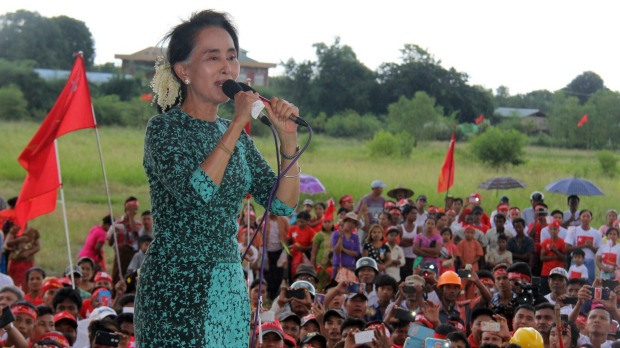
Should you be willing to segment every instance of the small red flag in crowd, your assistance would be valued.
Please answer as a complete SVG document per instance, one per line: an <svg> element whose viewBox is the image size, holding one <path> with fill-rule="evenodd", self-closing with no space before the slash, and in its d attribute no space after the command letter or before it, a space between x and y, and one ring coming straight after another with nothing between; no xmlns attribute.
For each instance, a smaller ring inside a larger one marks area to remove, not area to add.
<svg viewBox="0 0 620 348"><path fill-rule="evenodd" d="M143 94L140 98L140 100L145 101L152 101L153 97L152 93L145 93L147 94Z"/></svg>
<svg viewBox="0 0 620 348"><path fill-rule="evenodd" d="M588 116L588 114L584 114L584 115L580 120L577 125L577 127L581 127L586 123L589 121Z"/></svg>
<svg viewBox="0 0 620 348"><path fill-rule="evenodd" d="M36 133L17 160L26 169L27 174L21 189L15 209L17 224L22 227L22 232L28 220L32 219L55 210L57 197L57 190L60 184L54 140L65 134L76 130L95 127L88 82L86 78L82 56L78 54L68 80L56 102Z"/></svg>
<svg viewBox="0 0 620 348"><path fill-rule="evenodd" d="M449 148L447 153L438 179L438 183L437 192L440 193L446 191L450 189L454 182L454 158L455 138L455 134L453 131L451 138Z"/></svg>
<svg viewBox="0 0 620 348"><path fill-rule="evenodd" d="M483 122L484 118L484 116L482 113L480 116L475 119L475 124L477 125Z"/></svg>

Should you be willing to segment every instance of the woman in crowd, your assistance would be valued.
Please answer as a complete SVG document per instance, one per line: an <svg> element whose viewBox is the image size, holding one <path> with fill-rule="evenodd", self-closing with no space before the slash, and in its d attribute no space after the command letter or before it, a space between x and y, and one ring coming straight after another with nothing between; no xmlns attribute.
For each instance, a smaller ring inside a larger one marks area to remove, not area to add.
<svg viewBox="0 0 620 348"><path fill-rule="evenodd" d="M359 226L359 221L357 215L353 212L347 212L339 230L333 232L331 238L331 242L333 246L333 271L332 275L334 278L341 268L345 268L350 270L354 270L356 261L361 255L359 237L352 231Z"/></svg>
<svg viewBox="0 0 620 348"><path fill-rule="evenodd" d="M362 256L373 258L377 263L380 272L384 272L386 268L390 266L391 262L391 252L384 239L384 232L382 227L377 224L373 224L368 229L368 235L363 245L362 252Z"/></svg>
<svg viewBox="0 0 620 348"><path fill-rule="evenodd" d="M94 283L93 279L98 269L97 268L94 261L87 257L82 257L76 262L81 271L82 275L80 282L77 286L82 290L91 293L94 287Z"/></svg>

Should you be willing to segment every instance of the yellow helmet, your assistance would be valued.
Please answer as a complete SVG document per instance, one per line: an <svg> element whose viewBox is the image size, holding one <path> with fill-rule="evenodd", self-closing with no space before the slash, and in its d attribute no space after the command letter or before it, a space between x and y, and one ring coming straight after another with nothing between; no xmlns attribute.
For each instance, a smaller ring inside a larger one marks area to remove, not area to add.
<svg viewBox="0 0 620 348"><path fill-rule="evenodd" d="M457 285L462 286L461 280L457 273L453 271L445 271L439 278L437 284L438 288L444 285L449 284Z"/></svg>
<svg viewBox="0 0 620 348"><path fill-rule="evenodd" d="M544 348L544 342L542 336L538 331L533 328L529 327L525 327L523 328L519 328L513 335L509 343L519 344L523 348Z"/></svg>

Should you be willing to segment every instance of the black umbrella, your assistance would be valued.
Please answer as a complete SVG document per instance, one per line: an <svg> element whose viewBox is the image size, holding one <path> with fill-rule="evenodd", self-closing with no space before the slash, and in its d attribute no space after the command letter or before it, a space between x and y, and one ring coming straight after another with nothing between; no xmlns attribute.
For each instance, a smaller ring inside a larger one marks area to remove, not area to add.
<svg viewBox="0 0 620 348"><path fill-rule="evenodd" d="M485 189L492 190L492 189L499 190L518 188L523 188L527 187L527 184L520 180L512 177L494 177L485 181L479 185L479 188Z"/></svg>

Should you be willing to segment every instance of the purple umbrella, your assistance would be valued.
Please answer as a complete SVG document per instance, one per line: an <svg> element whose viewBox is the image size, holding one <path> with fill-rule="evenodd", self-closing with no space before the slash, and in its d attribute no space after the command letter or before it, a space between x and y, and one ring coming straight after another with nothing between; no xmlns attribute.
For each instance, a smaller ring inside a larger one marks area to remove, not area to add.
<svg viewBox="0 0 620 348"><path fill-rule="evenodd" d="M326 191L325 187L319 180L319 179L311 175L300 173L300 192L303 193L310 194L325 193Z"/></svg>

